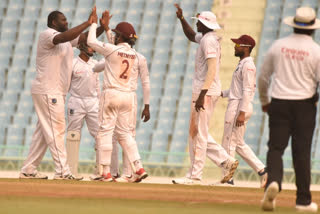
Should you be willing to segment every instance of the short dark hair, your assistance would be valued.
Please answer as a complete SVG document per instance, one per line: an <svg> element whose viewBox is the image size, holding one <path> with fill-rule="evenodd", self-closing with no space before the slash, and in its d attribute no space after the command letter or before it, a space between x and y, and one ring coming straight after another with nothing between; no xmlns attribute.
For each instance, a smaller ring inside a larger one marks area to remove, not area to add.
<svg viewBox="0 0 320 214"><path fill-rule="evenodd" d="M304 29L294 28L294 33L298 34L302 34L311 35L313 34L315 30L313 29Z"/></svg>
<svg viewBox="0 0 320 214"><path fill-rule="evenodd" d="M53 27L52 22L57 19L58 15L61 14L63 15L63 13L59 11L55 10L56 11L53 11L48 15L47 24L48 27L52 27L52 25Z"/></svg>

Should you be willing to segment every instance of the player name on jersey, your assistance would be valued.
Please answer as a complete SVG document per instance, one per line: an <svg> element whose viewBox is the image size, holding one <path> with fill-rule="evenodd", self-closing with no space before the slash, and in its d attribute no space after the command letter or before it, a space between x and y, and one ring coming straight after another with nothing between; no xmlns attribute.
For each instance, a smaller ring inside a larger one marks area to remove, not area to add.
<svg viewBox="0 0 320 214"><path fill-rule="evenodd" d="M119 56L130 59L135 59L136 57L136 55L129 54L121 52L118 52L118 56Z"/></svg>

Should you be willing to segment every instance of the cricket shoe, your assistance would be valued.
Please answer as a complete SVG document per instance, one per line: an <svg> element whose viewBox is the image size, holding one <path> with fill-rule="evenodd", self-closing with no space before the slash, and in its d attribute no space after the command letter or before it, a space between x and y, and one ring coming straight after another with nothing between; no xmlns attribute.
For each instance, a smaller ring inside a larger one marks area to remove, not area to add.
<svg viewBox="0 0 320 214"><path fill-rule="evenodd" d="M96 174L95 174L89 177L90 179L90 180L94 181L98 181L111 182L113 181L113 179L111 175L111 173L109 173L105 175L105 174L100 175Z"/></svg>
<svg viewBox="0 0 320 214"><path fill-rule="evenodd" d="M227 160L226 163L223 164L224 169L227 171L227 174L222 178L221 183L225 183L230 180L233 176L239 164L238 160L233 160L235 161L229 160Z"/></svg>
<svg viewBox="0 0 320 214"><path fill-rule="evenodd" d="M69 175L54 175L53 179L56 180L74 180L78 181L83 179L83 177L81 176L75 176L71 174L67 174Z"/></svg>
<svg viewBox="0 0 320 214"><path fill-rule="evenodd" d="M134 179L133 176L128 177L128 176L123 175L119 177L114 179L114 182L123 183L132 183L136 181Z"/></svg>
<svg viewBox="0 0 320 214"><path fill-rule="evenodd" d="M316 203L312 202L308 205L299 205L297 204L295 208L296 208L296 211L301 212L317 212L318 210L318 205Z"/></svg>
<svg viewBox="0 0 320 214"><path fill-rule="evenodd" d="M112 175L112 178L115 179L120 178L120 174L119 173L115 173L117 174Z"/></svg>
<svg viewBox="0 0 320 214"><path fill-rule="evenodd" d="M279 186L277 182L273 181L274 182L270 183L266 190L264 194L264 197L262 201L262 209L265 211L273 211L275 208L276 201L275 199L279 191Z"/></svg>
<svg viewBox="0 0 320 214"><path fill-rule="evenodd" d="M19 176L20 179L48 179L48 176L40 173L38 172L31 174L23 173L21 172Z"/></svg>
<svg viewBox="0 0 320 214"><path fill-rule="evenodd" d="M198 179L184 178L179 178L177 179L173 179L172 182L174 184L192 185L203 185L202 181Z"/></svg>
<svg viewBox="0 0 320 214"><path fill-rule="evenodd" d="M135 180L132 182L139 183L144 179L148 177L148 175L146 171L145 172L144 168L140 168L133 176L134 176L133 180Z"/></svg>

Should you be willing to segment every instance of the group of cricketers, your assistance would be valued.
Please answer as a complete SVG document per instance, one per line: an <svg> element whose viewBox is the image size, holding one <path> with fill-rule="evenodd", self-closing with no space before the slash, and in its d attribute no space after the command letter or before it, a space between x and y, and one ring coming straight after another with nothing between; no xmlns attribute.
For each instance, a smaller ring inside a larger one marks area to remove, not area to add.
<svg viewBox="0 0 320 214"><path fill-rule="evenodd" d="M95 138L96 168L94 175L90 176L91 180L130 182L139 182L148 176L142 165L135 138L135 129L137 109L136 93L138 76L141 80L145 107L141 116L145 122L150 119L149 104L150 88L147 64L145 57L134 50L133 47L138 37L132 25L126 22L120 22L112 31L108 28L111 17L108 11L103 12L100 22L100 27L97 27L98 19L94 7L87 22L68 30L66 17L60 11L54 11L48 15L48 29L40 34L37 50L37 75L32 85L32 94L35 107L39 120L32 139L32 143L29 154L21 169L20 178L49 178L36 170L48 145L55 163L55 172L54 179L83 179L78 173L79 148L81 139L81 130L85 120L91 135ZM207 156L222 169L223 176L221 182L233 185L233 175L239 163L234 157L236 152L247 161L250 166L261 176L261 187L265 186L267 175L264 164L259 160L243 140L245 129L245 125L252 113L252 101L255 90L255 66L250 54L255 45L255 40L246 34L237 39L231 39L235 44L235 55L241 59L234 74L230 89L222 92L219 76L220 54L221 49L219 39L215 31L220 27L213 12L205 11L197 15L197 33L195 33L183 17L182 10L176 3L177 16L180 20L185 34L190 41L199 43L196 57L192 96L189 137L189 147L191 162L191 166L185 178L171 180L175 184L200 184L205 160ZM225 127L222 145L216 142L208 132L209 122L215 106L220 97L229 97L229 102L225 120ZM67 105L67 113L68 123L66 137L66 150L64 145L65 127L64 111L66 92L71 93ZM123 151L123 175L120 176L118 166L118 142L121 146ZM96 38L105 31L109 43L103 43ZM99 72L104 72L102 92L99 83ZM81 53L73 59L72 47L77 47ZM94 53L102 54L103 60L97 61L92 58ZM81 33L89 26L89 32Z"/></svg>
<svg viewBox="0 0 320 214"><path fill-rule="evenodd" d="M127 22L120 22L115 29L110 30L109 23L111 16L107 10L103 12L98 28L98 17L94 6L87 21L69 30L67 20L63 13L55 10L48 15L48 29L40 33L37 49L36 67L37 75L32 84L31 92L38 121L28 156L21 169L20 178L29 178L46 179L49 178L36 170L49 146L55 166L54 179L77 180L83 179L77 172L81 130L85 119L91 135L95 138L96 168L90 180L125 182L139 182L148 176L142 164L135 138L137 103L136 92L139 77L143 86L144 107L141 117L145 123L150 119L149 104L150 89L149 74L145 57L133 48L138 37L132 25ZM244 140L246 125L253 112L252 103L256 87L256 68L251 53L256 44L254 39L248 35L242 35L238 38L230 39L234 44L234 55L240 59L233 74L229 89L222 91L219 76L221 53L220 39L216 32L220 27L214 14L209 11L204 11L191 18L196 19L197 33L193 30L184 17L182 9L175 3L177 17L180 21L185 35L189 41L199 44L195 58L195 70L192 83L192 97L189 130L190 167L185 177L171 180L175 184L201 184L206 156L222 169L222 178L220 183L234 185L233 176L239 163L235 158L236 152L261 178L261 187L267 190L264 200L264 205L271 194L278 192L279 188L272 192L267 187L268 175L266 166L259 160ZM217 143L209 133L209 123L219 97L228 98L228 106L225 114L223 138L221 144ZM118 166L118 142L123 149L123 169L120 177ZM67 133L65 134L66 124L64 114L66 94L70 93L67 116L68 120ZM97 39L104 31L109 43L102 42ZM92 58L94 52L102 55L104 59L97 61ZM73 47L78 47L80 54L73 59ZM103 72L103 85L100 91L99 72ZM89 32L81 33L89 27ZM66 147L64 141L65 136L67 140Z"/></svg>

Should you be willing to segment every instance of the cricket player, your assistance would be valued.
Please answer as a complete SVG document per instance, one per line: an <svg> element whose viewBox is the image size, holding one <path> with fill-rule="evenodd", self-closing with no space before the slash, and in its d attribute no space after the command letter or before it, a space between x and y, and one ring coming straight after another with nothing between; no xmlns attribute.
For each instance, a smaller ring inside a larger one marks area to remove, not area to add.
<svg viewBox="0 0 320 214"><path fill-rule="evenodd" d="M148 175L143 168L136 143L132 136L132 126L134 118L134 105L135 95L131 90L133 78L132 77L133 67L137 67L139 62L137 56L136 51L132 49L130 44L135 41L137 36L132 25L126 22L119 23L113 31L116 33L115 44L105 43L101 42L96 39L97 18L96 11L94 11L94 23L91 25L87 42L90 47L105 57L105 65L103 89L100 100L99 115L99 129L96 137L97 149L97 155L99 166L99 173L96 180L109 181L113 181L110 171L112 148L112 138L114 133L123 150L128 157L136 179L145 179ZM106 33L109 29L109 11L105 11L100 20Z"/></svg>
<svg viewBox="0 0 320 214"><path fill-rule="evenodd" d="M73 51L72 47L76 46L80 43L86 42L87 34L81 34L93 21L93 12L87 21L69 30L67 20L64 14L59 11L53 11L48 16L47 29L40 33L37 49L36 68L37 75L32 84L31 91L34 105L38 120L35 131L33 135L29 153L21 169L20 178L41 179L47 179L48 177L40 173L36 170L42 159L48 147L49 147L55 166L55 172L54 179L66 179L71 180L76 178L71 173L68 165L64 142L65 126L65 97L70 85L72 69ZM100 26L98 35L104 32Z"/></svg>
<svg viewBox="0 0 320 214"><path fill-rule="evenodd" d="M244 136L247 123L252 114L253 110L252 103L256 87L256 68L252 57L250 57L250 53L255 46L255 41L250 35L243 35L236 39L231 39L235 44L234 51L235 49L235 56L241 58L233 74L230 88L222 92L220 96L228 98L228 104L225 116L224 131L222 145L231 157L235 157L235 153L239 154L259 175L261 178L261 188L265 187L267 180L267 173L265 169L265 165L259 160L249 146L244 142ZM233 178L227 182L233 185Z"/></svg>
<svg viewBox="0 0 320 214"><path fill-rule="evenodd" d="M137 52L137 57L139 62L138 67L134 67L131 74L133 80L131 89L134 94L135 98L134 109L134 117L132 127L132 137L135 138L136 130L137 101L136 93L138 81L138 77L140 78L143 90L144 108L141 115L143 122L147 122L150 118L149 104L150 96L150 84L149 75L146 58L141 54ZM119 168L119 164L118 151L119 153L118 141L115 135L113 137L113 148L111 162L111 174L115 182L139 182L142 180L135 180L131 169L130 163L127 157L123 151L122 155L123 159L122 166L122 174L120 177ZM114 35L110 29L106 32L109 43L115 44L115 39ZM131 43L132 49L135 43Z"/></svg>
<svg viewBox="0 0 320 214"><path fill-rule="evenodd" d="M177 3L175 4L177 17L180 21L184 32L187 38L191 41L199 44L196 54L195 69L192 85L192 98L190 122L189 135L189 147L191 166L185 178L171 180L175 184L186 184L190 185L195 184L201 184L202 175L205 162L207 156L216 164L227 171L226 175L222 178L221 183L227 182L233 175L238 165L238 161L227 154L220 144L217 144L209 133L209 123L215 106L221 93L221 85L219 77L220 53L220 44L217 36L215 30L220 29L220 27L216 20L216 16L212 12L206 11L202 12L193 18L198 19L197 24L197 35L184 18L182 10Z"/></svg>
<svg viewBox="0 0 320 214"><path fill-rule="evenodd" d="M92 137L95 138L98 128L99 97L100 95L99 72L104 70L104 59L99 62L92 58L94 51L92 48L83 43L78 46L80 53L78 57L74 58L73 65L70 89L69 88L70 97L68 101L68 115L67 140L66 146L67 150L67 162L70 168L72 174L80 179L84 177L77 176L78 172L79 148L81 137L81 129L82 129L84 120L85 120L89 131Z"/></svg>

